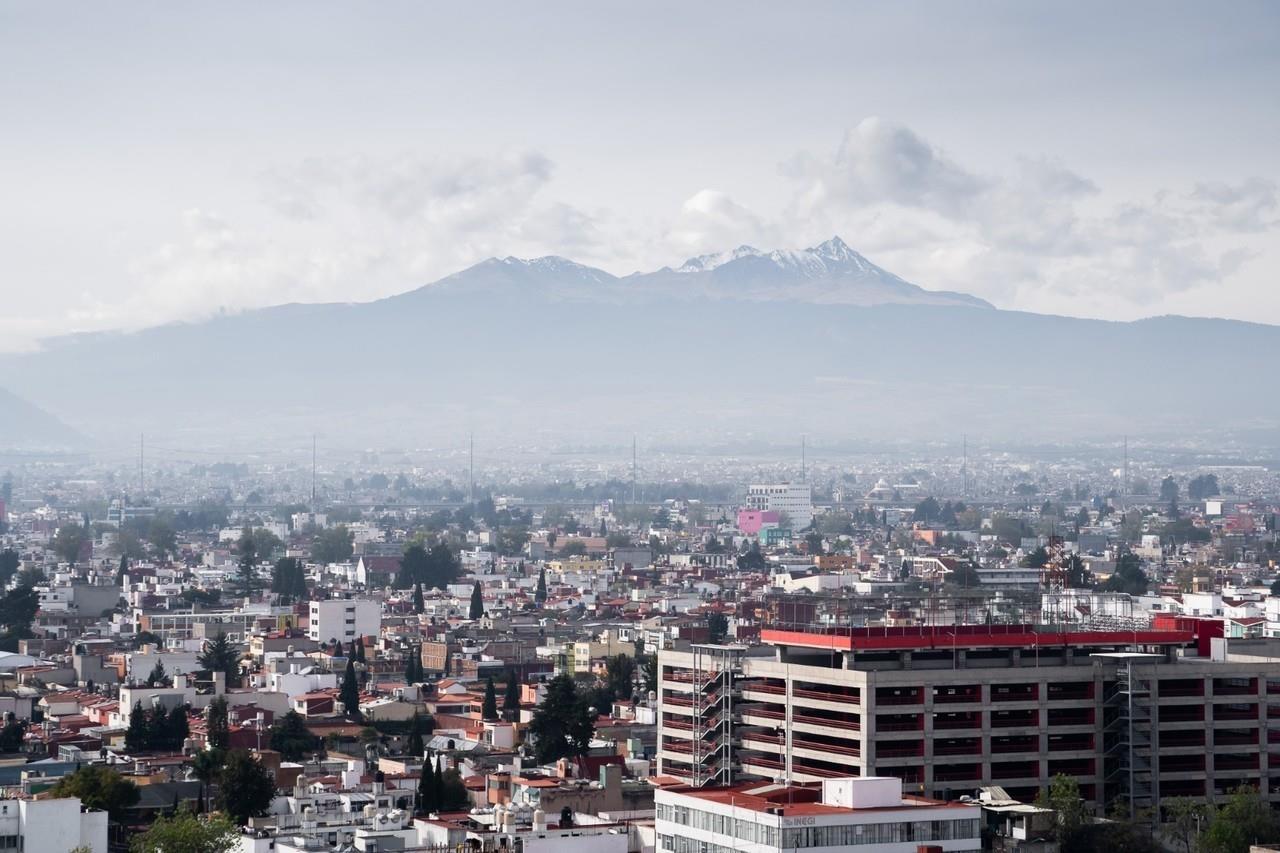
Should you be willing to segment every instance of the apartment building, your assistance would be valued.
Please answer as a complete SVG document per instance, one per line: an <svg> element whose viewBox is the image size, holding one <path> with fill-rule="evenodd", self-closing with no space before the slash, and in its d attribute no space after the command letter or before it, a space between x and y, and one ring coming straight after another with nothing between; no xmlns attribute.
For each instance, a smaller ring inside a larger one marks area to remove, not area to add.
<svg viewBox="0 0 1280 853"><path fill-rule="evenodd" d="M1280 801L1280 730L1268 731L1268 720L1280 718L1280 654L1225 653L1221 621L1162 616L1149 626L1124 630L1057 629L1030 625L762 630L763 647L694 645L691 651L660 651L659 772L697 786L735 784L747 778L807 782L846 776L891 776L901 779L911 794L949 799L995 784L1027 802L1059 772L1078 779L1083 797L1098 809L1121 800L1141 809L1168 797L1218 798L1246 781Z"/></svg>
<svg viewBox="0 0 1280 853"><path fill-rule="evenodd" d="M919 850L956 851L981 851L980 810L977 804L949 803L903 795L903 783L897 778L845 778L825 780L816 785L747 784L724 788L665 787L655 792L657 848L658 853L780 853L797 849L833 853L862 847L882 853L915 853Z"/></svg>
<svg viewBox="0 0 1280 853"><path fill-rule="evenodd" d="M318 642L327 642L334 639L346 643L353 639L378 634L381 626L381 604L377 600L345 598L310 602L308 633L309 639Z"/></svg>
<svg viewBox="0 0 1280 853"><path fill-rule="evenodd" d="M779 484L754 484L747 487L746 508L753 511L784 513L790 518L789 528L794 531L800 531L810 526L813 518L812 493L808 483L783 483Z"/></svg>

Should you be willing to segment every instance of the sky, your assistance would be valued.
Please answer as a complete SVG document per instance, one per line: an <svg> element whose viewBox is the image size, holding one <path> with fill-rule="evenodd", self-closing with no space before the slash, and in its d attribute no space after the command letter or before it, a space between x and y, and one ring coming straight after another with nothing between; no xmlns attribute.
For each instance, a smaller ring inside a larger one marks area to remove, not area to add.
<svg viewBox="0 0 1280 853"><path fill-rule="evenodd" d="M413 289L488 257L561 255L623 275L734 247L803 248L837 235L873 261L923 287L973 293L1002 308L1121 320L1172 313L1280 323L1280 7L1273 3L587 3L8 3L0 11L0 350L28 349L45 337L73 331L130 329L289 302L363 301Z"/></svg>

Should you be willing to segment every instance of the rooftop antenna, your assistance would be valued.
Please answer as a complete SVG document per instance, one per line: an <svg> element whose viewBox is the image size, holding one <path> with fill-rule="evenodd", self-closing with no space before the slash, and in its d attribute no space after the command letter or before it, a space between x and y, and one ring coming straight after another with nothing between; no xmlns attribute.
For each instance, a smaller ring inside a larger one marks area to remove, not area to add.
<svg viewBox="0 0 1280 853"><path fill-rule="evenodd" d="M631 483L631 501L634 505L637 501L637 448L636 437L633 433L633 438L632 449L633 453Z"/></svg>

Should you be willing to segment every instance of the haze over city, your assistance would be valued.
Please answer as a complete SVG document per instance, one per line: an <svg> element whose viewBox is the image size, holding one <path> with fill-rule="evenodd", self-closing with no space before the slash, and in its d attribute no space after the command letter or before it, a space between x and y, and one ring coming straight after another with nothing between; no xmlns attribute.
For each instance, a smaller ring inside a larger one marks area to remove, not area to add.
<svg viewBox="0 0 1280 853"><path fill-rule="evenodd" d="M0 3L0 539L0 848L44 853L950 853L1265 853L1280 845L1280 552L1280 289L1280 7L1273 3L350 3L288 1L268 4Z"/></svg>

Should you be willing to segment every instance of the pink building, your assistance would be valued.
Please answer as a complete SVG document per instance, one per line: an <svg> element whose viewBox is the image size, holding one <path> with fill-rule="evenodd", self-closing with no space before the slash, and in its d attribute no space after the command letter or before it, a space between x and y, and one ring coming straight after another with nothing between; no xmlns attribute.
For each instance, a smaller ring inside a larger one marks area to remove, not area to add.
<svg viewBox="0 0 1280 853"><path fill-rule="evenodd" d="M742 534L752 536L758 535L761 529L768 526L777 526L779 522L779 513L775 511L769 511L744 509L738 511L737 522L737 527Z"/></svg>

